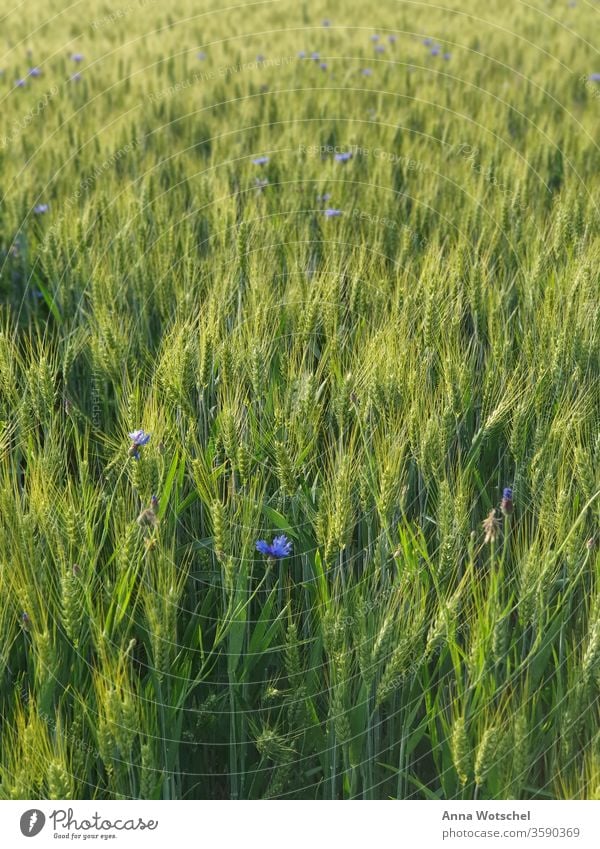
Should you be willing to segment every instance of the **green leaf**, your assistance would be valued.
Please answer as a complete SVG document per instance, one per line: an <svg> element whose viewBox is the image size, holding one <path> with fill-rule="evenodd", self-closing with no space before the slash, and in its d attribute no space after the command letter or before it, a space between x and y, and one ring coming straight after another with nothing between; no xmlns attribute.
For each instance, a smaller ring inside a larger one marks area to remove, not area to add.
<svg viewBox="0 0 600 849"><path fill-rule="evenodd" d="M267 505L263 505L263 512L267 519L279 530L283 531L288 536L294 539L298 539L298 534L289 524L287 519L277 511Z"/></svg>
<svg viewBox="0 0 600 849"><path fill-rule="evenodd" d="M47 306L58 325L62 324L62 317L55 301L37 273L32 275L37 287L40 291Z"/></svg>
<svg viewBox="0 0 600 849"><path fill-rule="evenodd" d="M179 456L177 452L175 452L161 495L160 499L159 514L161 518L164 515L165 509L169 501L169 499L178 469L179 461Z"/></svg>

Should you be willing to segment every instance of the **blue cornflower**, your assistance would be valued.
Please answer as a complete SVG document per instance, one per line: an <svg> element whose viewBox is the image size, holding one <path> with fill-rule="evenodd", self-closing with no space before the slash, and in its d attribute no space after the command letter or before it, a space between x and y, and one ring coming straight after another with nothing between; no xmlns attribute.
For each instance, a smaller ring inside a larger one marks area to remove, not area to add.
<svg viewBox="0 0 600 849"><path fill-rule="evenodd" d="M317 195L317 202L321 203L325 203L331 199L331 193L325 193L321 195Z"/></svg>
<svg viewBox="0 0 600 849"><path fill-rule="evenodd" d="M329 218L341 216L342 215L342 211L338 209L328 208L324 210L325 216Z"/></svg>
<svg viewBox="0 0 600 849"><path fill-rule="evenodd" d="M49 208L49 204L39 204L35 206L33 210L35 214L43 214L47 212Z"/></svg>
<svg viewBox="0 0 600 849"><path fill-rule="evenodd" d="M206 53L203 51L201 51L197 53L197 56L198 60L202 61L206 59Z"/></svg>
<svg viewBox="0 0 600 849"><path fill-rule="evenodd" d="M430 38L426 38L423 40L423 44L426 46L430 46L432 43L432 39Z"/></svg>
<svg viewBox="0 0 600 849"><path fill-rule="evenodd" d="M327 63L323 62L321 62L320 65L321 70L325 71L326 69L327 71Z"/></svg>
<svg viewBox="0 0 600 849"><path fill-rule="evenodd" d="M256 58L256 61L260 63L264 62L265 60L265 56L262 54L258 54Z"/></svg>
<svg viewBox="0 0 600 849"><path fill-rule="evenodd" d="M436 56L440 54L440 49L439 45L435 45L430 52L432 56Z"/></svg>
<svg viewBox="0 0 600 849"><path fill-rule="evenodd" d="M290 555L292 551L292 544L284 534L274 537L273 541L270 545L264 540L257 541L256 548L259 552L273 559L281 559Z"/></svg>
<svg viewBox="0 0 600 849"><path fill-rule="evenodd" d="M330 27L331 23L329 19L324 19L322 23L323 27Z"/></svg>
<svg viewBox="0 0 600 849"><path fill-rule="evenodd" d="M315 51L311 53L311 57L315 62L319 61L320 56L318 52Z"/></svg>
<svg viewBox="0 0 600 849"><path fill-rule="evenodd" d="M593 73L589 75L588 80L596 82L600 82L600 73Z"/></svg>
<svg viewBox="0 0 600 849"><path fill-rule="evenodd" d="M17 81L16 79L15 85L18 87L23 87L27 84L26 83L25 79L18 79Z"/></svg>
<svg viewBox="0 0 600 849"><path fill-rule="evenodd" d="M372 69L368 68L364 68L361 72L363 76L371 76L372 74Z"/></svg>
<svg viewBox="0 0 600 849"><path fill-rule="evenodd" d="M76 82L81 80L81 73L77 72L73 74L72 74L70 78L71 81L75 81Z"/></svg>
<svg viewBox="0 0 600 849"><path fill-rule="evenodd" d="M147 444L150 439L150 434L146 433L143 429L139 429L135 431L128 434L131 439L133 443L139 446L143 446Z"/></svg>
<svg viewBox="0 0 600 849"><path fill-rule="evenodd" d="M451 57L451 53L449 52L447 52L443 54L443 56L444 60L448 61Z"/></svg>
<svg viewBox="0 0 600 849"><path fill-rule="evenodd" d="M32 77L37 77L41 76L42 72L40 68L36 67L29 69L28 75Z"/></svg>
<svg viewBox="0 0 600 849"><path fill-rule="evenodd" d="M375 47L375 51L378 53L383 53L385 52L385 48L384 45L380 44L377 44Z"/></svg>
<svg viewBox="0 0 600 849"><path fill-rule="evenodd" d="M71 57L72 61L77 62L75 63L80 63L84 58L83 54L79 53L73 53Z"/></svg>
<svg viewBox="0 0 600 849"><path fill-rule="evenodd" d="M345 163L345 162L349 161L352 157L352 152L342 152L340 153L336 153L334 157L336 161Z"/></svg>
<svg viewBox="0 0 600 849"><path fill-rule="evenodd" d="M298 58L302 59L306 58L306 52L305 50L301 50L298 54Z"/></svg>
<svg viewBox="0 0 600 849"><path fill-rule="evenodd" d="M397 39L397 36L394 34L390 34L389 36L388 34L388 39L389 43L393 44L396 43Z"/></svg>
<svg viewBox="0 0 600 849"><path fill-rule="evenodd" d="M380 38L379 34L374 34L372 35L371 36L371 41L374 42L378 42Z"/></svg>
<svg viewBox="0 0 600 849"><path fill-rule="evenodd" d="M252 160L252 164L257 165L263 165L268 163L269 161L269 156L263 155Z"/></svg>
<svg viewBox="0 0 600 849"><path fill-rule="evenodd" d="M140 459L139 448L144 446L150 441L150 434L146 433L143 429L139 429L128 434L132 443L129 452L129 456L136 460Z"/></svg>
<svg viewBox="0 0 600 849"><path fill-rule="evenodd" d="M506 487L503 491L503 495L501 503L501 510L504 516L511 514L513 510L513 491L511 487Z"/></svg>

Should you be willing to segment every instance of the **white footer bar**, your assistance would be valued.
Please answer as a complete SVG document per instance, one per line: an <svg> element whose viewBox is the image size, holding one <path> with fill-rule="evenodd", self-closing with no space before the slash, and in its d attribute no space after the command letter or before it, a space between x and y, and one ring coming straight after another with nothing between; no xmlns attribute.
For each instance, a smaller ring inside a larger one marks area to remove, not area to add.
<svg viewBox="0 0 600 849"><path fill-rule="evenodd" d="M0 801L0 842L3 848L58 846L75 843L81 845L113 845L118 849L129 847L173 847L201 846L216 849L349 849L462 847L476 849L507 847L596 849L599 845L600 801L464 802L400 801L272 801L268 802L252 801L39 801Z"/></svg>

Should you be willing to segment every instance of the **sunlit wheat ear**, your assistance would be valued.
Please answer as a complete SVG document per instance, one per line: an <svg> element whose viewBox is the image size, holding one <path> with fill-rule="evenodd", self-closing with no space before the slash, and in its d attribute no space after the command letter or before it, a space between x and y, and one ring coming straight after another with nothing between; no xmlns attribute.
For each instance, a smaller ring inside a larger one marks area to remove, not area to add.
<svg viewBox="0 0 600 849"><path fill-rule="evenodd" d="M53 799L72 799L73 790L72 779L66 766L59 761L54 760L49 764L46 778L48 791L48 798Z"/></svg>
<svg viewBox="0 0 600 849"><path fill-rule="evenodd" d="M77 565L72 565L71 569L67 568L61 577L61 602L62 622L65 632L75 647L79 646L81 637L85 611L84 590L84 584L81 578L81 571Z"/></svg>
<svg viewBox="0 0 600 849"><path fill-rule="evenodd" d="M213 536L213 546L215 555L218 561L222 561L225 557L228 547L227 540L226 513L223 504L219 501L214 500L210 506L210 512L212 524Z"/></svg>
<svg viewBox="0 0 600 849"><path fill-rule="evenodd" d="M466 784L472 772L472 748L468 736L464 718L460 717L453 723L451 745L454 765L461 784Z"/></svg>
<svg viewBox="0 0 600 849"><path fill-rule="evenodd" d="M256 737L255 744L260 754L274 765L281 765L293 759L295 755L294 749L286 743L285 739L274 730L269 728L264 728Z"/></svg>
<svg viewBox="0 0 600 849"><path fill-rule="evenodd" d="M582 685L588 699L592 699L595 695L599 678L598 674L600 667L600 617L597 610L591 617L589 633L587 642L581 664L581 677Z"/></svg>
<svg viewBox="0 0 600 849"><path fill-rule="evenodd" d="M418 634L413 633L411 637L405 636L401 638L395 646L381 676L377 689L376 698L376 704L379 705L389 698L394 691L402 685L410 670L415 657L419 654L422 648L418 641Z"/></svg>
<svg viewBox="0 0 600 849"><path fill-rule="evenodd" d="M481 787L485 781L488 774L495 765L497 758L500 737L497 727L491 726L484 731L477 748L474 767L474 775L475 783Z"/></svg>

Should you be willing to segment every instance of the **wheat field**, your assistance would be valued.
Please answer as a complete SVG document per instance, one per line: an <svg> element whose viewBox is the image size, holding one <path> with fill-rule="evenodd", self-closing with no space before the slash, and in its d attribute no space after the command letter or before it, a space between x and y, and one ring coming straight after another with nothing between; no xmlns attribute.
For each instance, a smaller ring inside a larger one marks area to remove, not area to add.
<svg viewBox="0 0 600 849"><path fill-rule="evenodd" d="M15 0L0 11L0 672L0 799L600 799L600 325L599 218L600 58L594 44L600 13L597 2L408 2L330 4L269 0L220 7L206 2Z"/></svg>

